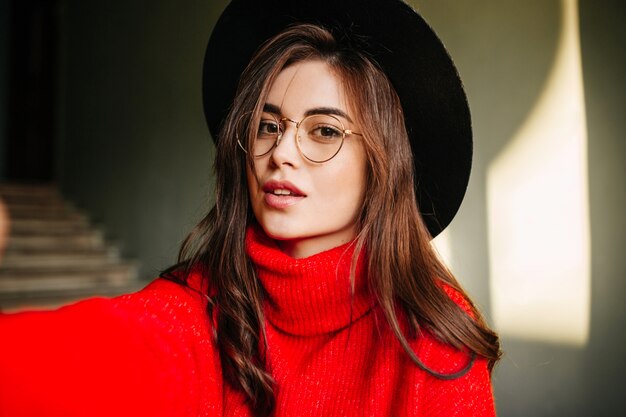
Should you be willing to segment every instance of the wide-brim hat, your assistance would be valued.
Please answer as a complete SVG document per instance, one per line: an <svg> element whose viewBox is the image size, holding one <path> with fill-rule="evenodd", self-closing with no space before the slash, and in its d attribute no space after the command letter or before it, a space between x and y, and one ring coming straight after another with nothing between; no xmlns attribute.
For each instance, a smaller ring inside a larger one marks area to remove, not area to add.
<svg viewBox="0 0 626 417"><path fill-rule="evenodd" d="M416 196L421 213L431 234L435 237L449 224L457 212L463 199L469 179L472 156L472 136L470 112L460 78L454 64L441 41L421 16L401 0L233 0L225 9L213 29L205 55L203 75L203 97L205 116L214 141L219 141L219 131L235 96L240 76L255 52L263 43L289 26L298 23L311 23L321 25L340 38L348 36L359 40L358 44L385 72L400 98L414 159Z"/></svg>

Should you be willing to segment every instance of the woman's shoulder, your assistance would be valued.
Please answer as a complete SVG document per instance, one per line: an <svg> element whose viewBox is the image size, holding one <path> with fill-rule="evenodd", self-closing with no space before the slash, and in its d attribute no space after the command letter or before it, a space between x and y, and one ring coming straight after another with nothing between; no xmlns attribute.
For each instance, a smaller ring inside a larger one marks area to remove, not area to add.
<svg viewBox="0 0 626 417"><path fill-rule="evenodd" d="M181 307L199 307L204 310L208 301L207 278L195 270L184 276L181 274L163 275L156 278L140 291L119 297L118 301L122 302L127 301L131 303L135 303L143 301L148 298L155 301L156 305L163 304L168 304L174 302L175 305Z"/></svg>
<svg viewBox="0 0 626 417"><path fill-rule="evenodd" d="M442 280L438 280L437 283L438 285L450 299L471 317L475 319L475 312L474 308L472 304L465 294L458 289L454 287L449 283Z"/></svg>
<svg viewBox="0 0 626 417"><path fill-rule="evenodd" d="M445 377L424 373L425 380L421 394L421 402L424 415L477 415L494 417L495 413L491 383L491 379L487 359L473 354L467 349L458 349L442 341L430 330L424 329L419 337L412 341L416 354L427 368L436 373L449 376ZM463 292L440 280L438 284L448 297L469 316L475 319L477 315L472 303Z"/></svg>
<svg viewBox="0 0 626 417"><path fill-rule="evenodd" d="M456 373L467 365L471 357L467 350L460 350L442 341L427 327L423 327L418 338L412 340L411 344L420 358L428 368L439 373L446 374ZM462 292L446 282L439 280L437 283L446 295L468 315L473 318L475 317L474 309L470 301Z"/></svg>
<svg viewBox="0 0 626 417"><path fill-rule="evenodd" d="M212 339L212 322L207 314L207 302L208 298L205 285L205 278L195 272L188 275L185 280L178 280L170 278L158 277L151 282L144 288L137 292L124 295L102 301L111 315L120 317L129 322L133 322L140 327L150 327L179 337L183 336L204 339Z"/></svg>

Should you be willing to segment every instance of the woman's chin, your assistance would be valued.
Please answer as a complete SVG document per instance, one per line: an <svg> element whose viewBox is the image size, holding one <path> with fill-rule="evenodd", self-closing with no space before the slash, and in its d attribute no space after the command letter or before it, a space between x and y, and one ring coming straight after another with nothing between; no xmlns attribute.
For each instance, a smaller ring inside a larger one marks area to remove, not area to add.
<svg viewBox="0 0 626 417"><path fill-rule="evenodd" d="M300 241L305 240L310 237L305 235L296 233L292 230L287 230L267 228L263 228L267 236L278 242L288 243L289 242L296 242Z"/></svg>
<svg viewBox="0 0 626 417"><path fill-rule="evenodd" d="M281 250L288 255L294 258L301 258L310 256L333 248L349 242L354 239L354 229L350 228L338 231L331 232L319 230L319 231L299 229L291 225L280 227L276 225L260 223L266 235L276 241Z"/></svg>

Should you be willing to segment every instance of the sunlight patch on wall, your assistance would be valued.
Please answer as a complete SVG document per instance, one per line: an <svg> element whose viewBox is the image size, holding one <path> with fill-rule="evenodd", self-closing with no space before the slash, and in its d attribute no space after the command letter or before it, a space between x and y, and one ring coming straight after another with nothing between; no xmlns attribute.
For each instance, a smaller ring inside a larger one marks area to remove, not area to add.
<svg viewBox="0 0 626 417"><path fill-rule="evenodd" d="M449 226L430 242L434 247L440 258L451 270L453 269L452 258L452 250L450 241Z"/></svg>
<svg viewBox="0 0 626 417"><path fill-rule="evenodd" d="M554 64L543 92L527 120L508 145L489 166L487 181L491 298L493 315L496 327L501 334L536 340L584 346L588 339L590 315L590 240L586 125L580 45L577 0L562 0L562 27Z"/></svg>

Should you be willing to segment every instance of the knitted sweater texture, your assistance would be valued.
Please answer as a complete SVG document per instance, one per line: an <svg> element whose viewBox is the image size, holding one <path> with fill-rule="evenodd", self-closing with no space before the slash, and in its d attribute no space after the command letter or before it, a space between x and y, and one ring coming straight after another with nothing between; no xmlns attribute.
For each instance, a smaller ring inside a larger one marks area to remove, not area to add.
<svg viewBox="0 0 626 417"><path fill-rule="evenodd" d="M91 299L53 311L0 315L0 416L252 416L244 396L230 387L223 379L212 321L206 316L205 281L198 275L192 276L189 288L159 278L139 292L111 299ZM414 365L391 332L380 310L367 291L364 262L358 264L354 289L349 280L352 247L346 245L303 259L292 259L283 253L259 230L251 227L246 238L247 250L267 295L264 309L266 322L268 366L277 385L277 416L495 416L489 373L484 359L478 359L467 374L455 380L445 381L431 376ZM415 352L428 367L439 372L451 373L464 368L469 356L439 342L426 331L420 337L410 341ZM449 295L463 307L465 302L456 292L446 288Z"/></svg>

